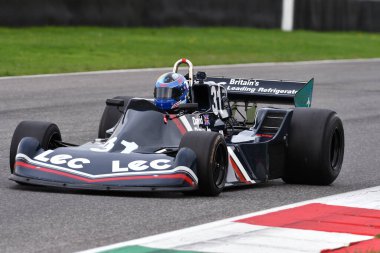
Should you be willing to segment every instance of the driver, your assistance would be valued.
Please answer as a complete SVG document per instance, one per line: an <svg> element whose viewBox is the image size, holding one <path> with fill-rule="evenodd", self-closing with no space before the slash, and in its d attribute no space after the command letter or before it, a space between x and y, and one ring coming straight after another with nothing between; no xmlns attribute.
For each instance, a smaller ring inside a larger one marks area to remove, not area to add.
<svg viewBox="0 0 380 253"><path fill-rule="evenodd" d="M185 77L178 73L169 72L160 76L157 81L155 85L154 92L154 104L159 108L166 111L175 109L181 104L186 104L189 100L189 86L187 81Z"/></svg>

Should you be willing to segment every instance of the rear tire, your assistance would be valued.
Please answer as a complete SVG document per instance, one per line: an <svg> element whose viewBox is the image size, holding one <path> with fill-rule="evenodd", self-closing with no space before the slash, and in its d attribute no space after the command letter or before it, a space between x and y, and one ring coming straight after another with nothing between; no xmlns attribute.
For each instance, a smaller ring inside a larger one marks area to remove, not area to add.
<svg viewBox="0 0 380 253"><path fill-rule="evenodd" d="M32 137L38 140L42 148L46 150L49 149L54 149L57 147L54 142L54 140L60 141L62 140L60 131L57 125L53 123L48 122L36 121L22 121L16 128L13 135L10 148L10 159L9 157L10 164L10 168L12 175L14 170L15 159L17 152L18 146L21 140L25 137Z"/></svg>
<svg viewBox="0 0 380 253"><path fill-rule="evenodd" d="M123 114L119 111L124 111L129 102L132 98L133 97L125 96L118 96L113 98L113 99L117 99L124 100L124 105L123 107L119 107L106 105L100 121L98 133L98 138L107 138L109 137L106 132L108 130L115 126L118 121L122 115Z"/></svg>
<svg viewBox="0 0 380 253"><path fill-rule="evenodd" d="M293 113L290 125L288 140L287 161L284 173L283 180L287 183L325 185L329 185L336 179L340 172L343 161L344 151L344 131L341 119L333 111L324 109L304 108L296 108Z"/></svg>
<svg viewBox="0 0 380 253"><path fill-rule="evenodd" d="M227 147L224 139L220 134L213 132L201 132L195 131L193 132L188 132L182 137L179 148L187 147L191 149L195 152L197 159L197 175L199 180L198 185L199 188L197 193L207 196L216 196L220 194L224 187L226 180L228 164L228 158Z"/></svg>

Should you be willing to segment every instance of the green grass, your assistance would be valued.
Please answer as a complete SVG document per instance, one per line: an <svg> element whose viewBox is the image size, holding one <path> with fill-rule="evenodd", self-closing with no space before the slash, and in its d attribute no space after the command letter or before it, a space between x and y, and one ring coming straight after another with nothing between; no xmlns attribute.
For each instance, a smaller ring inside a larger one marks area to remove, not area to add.
<svg viewBox="0 0 380 253"><path fill-rule="evenodd" d="M326 33L305 31L299 31L288 33L277 30L264 30L248 28L113 28L88 27L36 27L32 28L0 28L0 76L47 73L69 72L99 70L171 66L177 58L187 57L196 65L290 61L332 59L365 58L380 57L380 34L353 32L330 32Z"/></svg>

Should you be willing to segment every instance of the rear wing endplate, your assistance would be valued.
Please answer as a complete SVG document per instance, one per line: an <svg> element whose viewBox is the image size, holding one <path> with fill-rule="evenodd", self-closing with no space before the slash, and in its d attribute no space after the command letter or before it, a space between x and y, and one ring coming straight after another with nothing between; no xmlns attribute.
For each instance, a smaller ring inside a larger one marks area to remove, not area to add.
<svg viewBox="0 0 380 253"><path fill-rule="evenodd" d="M224 87L227 91L228 99L232 101L237 101L261 103L274 104L290 104L299 107L311 107L314 78L306 82L284 81L261 80L255 79L251 79L216 77L208 77L204 81L205 84L218 84Z"/></svg>

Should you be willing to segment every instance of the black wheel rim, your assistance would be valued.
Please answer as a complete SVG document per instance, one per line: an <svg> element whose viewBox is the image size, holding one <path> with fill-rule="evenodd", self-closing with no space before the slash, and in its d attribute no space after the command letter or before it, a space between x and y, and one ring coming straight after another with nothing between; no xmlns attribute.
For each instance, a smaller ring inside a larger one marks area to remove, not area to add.
<svg viewBox="0 0 380 253"><path fill-rule="evenodd" d="M55 149L59 147L59 144L55 141L61 141L61 137L59 133L58 132L54 132L50 137L47 144L47 149Z"/></svg>
<svg viewBox="0 0 380 253"><path fill-rule="evenodd" d="M213 174L214 183L216 187L220 188L224 187L226 172L227 172L226 163L226 152L224 147L221 143L217 146L216 150L215 159L215 163L214 167Z"/></svg>
<svg viewBox="0 0 380 253"><path fill-rule="evenodd" d="M330 149L330 163L331 167L333 170L337 169L340 165L341 159L340 159L342 151L342 138L339 130L337 129L335 129L335 130L332 137Z"/></svg>

